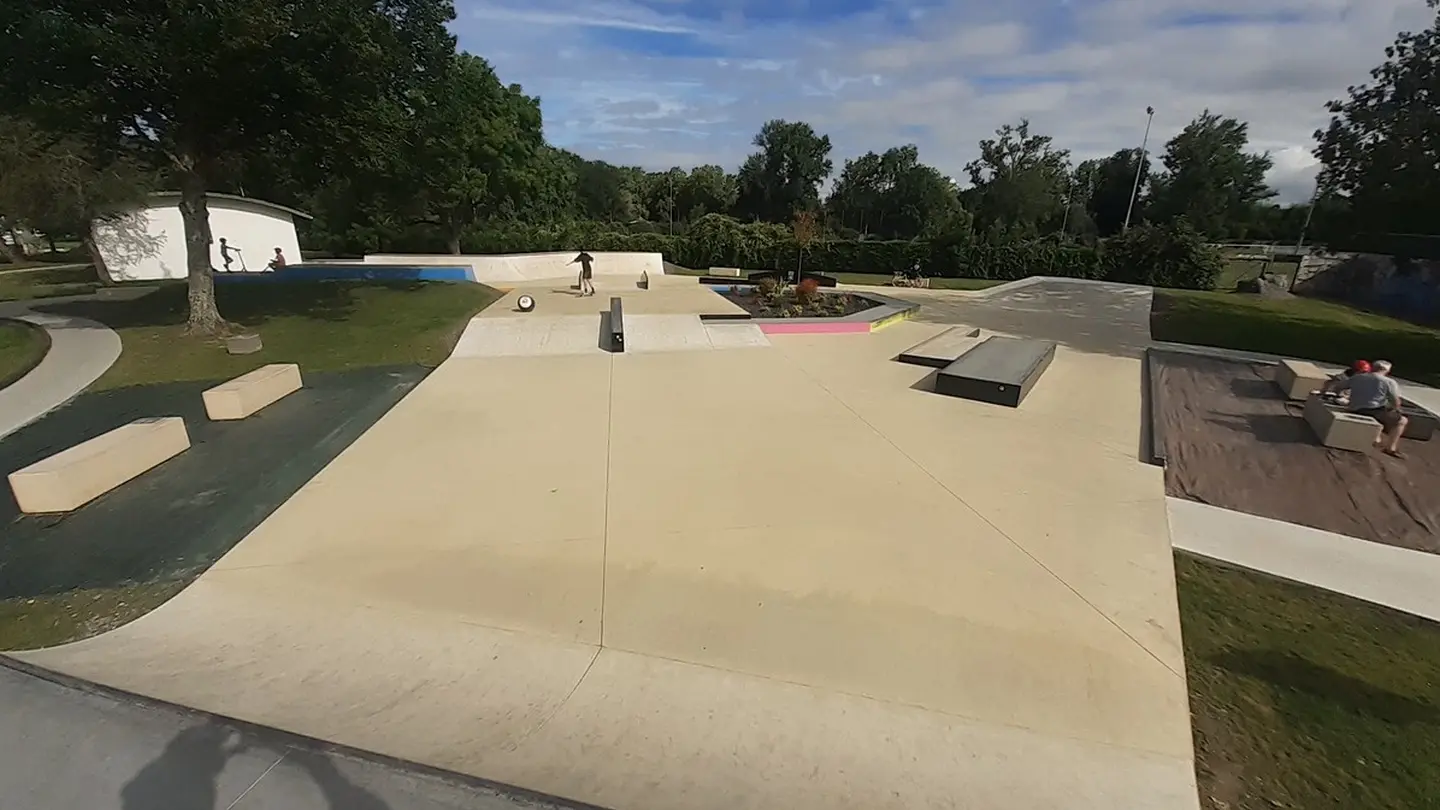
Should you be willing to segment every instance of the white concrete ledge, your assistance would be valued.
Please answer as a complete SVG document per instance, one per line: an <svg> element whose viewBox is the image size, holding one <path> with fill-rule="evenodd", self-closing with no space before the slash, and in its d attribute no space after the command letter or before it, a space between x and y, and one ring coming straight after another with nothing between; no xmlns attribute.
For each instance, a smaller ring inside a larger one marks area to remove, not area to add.
<svg viewBox="0 0 1440 810"><path fill-rule="evenodd" d="M244 419L303 387L299 366L295 364L269 364L203 392L202 396L208 417L215 421Z"/></svg>
<svg viewBox="0 0 1440 810"><path fill-rule="evenodd" d="M190 444L184 421L179 417L156 417L137 420L60 452L9 475L9 482L21 511L27 513L55 513L72 511L188 449Z"/></svg>

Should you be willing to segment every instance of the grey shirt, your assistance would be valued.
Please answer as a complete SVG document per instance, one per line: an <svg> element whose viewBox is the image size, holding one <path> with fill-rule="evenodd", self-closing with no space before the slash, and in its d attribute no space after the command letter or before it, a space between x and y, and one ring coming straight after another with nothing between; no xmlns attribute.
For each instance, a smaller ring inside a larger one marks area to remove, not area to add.
<svg viewBox="0 0 1440 810"><path fill-rule="evenodd" d="M1334 390L1350 392L1349 409L1353 411L1398 407L1401 400L1400 388L1394 379L1386 375L1371 373L1355 375L1337 384Z"/></svg>

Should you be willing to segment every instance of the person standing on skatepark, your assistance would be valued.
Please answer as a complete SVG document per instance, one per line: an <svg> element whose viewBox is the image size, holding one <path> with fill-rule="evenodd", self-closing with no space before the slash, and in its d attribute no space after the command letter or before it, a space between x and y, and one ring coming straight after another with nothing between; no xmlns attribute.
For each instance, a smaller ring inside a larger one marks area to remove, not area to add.
<svg viewBox="0 0 1440 810"><path fill-rule="evenodd" d="M581 263L581 268L579 279L580 296L594 295L595 291L592 279L593 274L592 267L593 257L586 252L582 251L570 264Z"/></svg>

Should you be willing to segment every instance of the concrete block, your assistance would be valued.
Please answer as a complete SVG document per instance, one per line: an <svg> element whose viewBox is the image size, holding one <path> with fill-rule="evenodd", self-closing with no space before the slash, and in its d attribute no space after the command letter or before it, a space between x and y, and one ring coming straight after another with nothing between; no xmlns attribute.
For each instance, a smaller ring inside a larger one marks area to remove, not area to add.
<svg viewBox="0 0 1440 810"><path fill-rule="evenodd" d="M1355 452L1368 452L1380 437L1381 425L1371 417L1346 412L1332 406L1317 394L1306 398L1303 416L1324 446Z"/></svg>
<svg viewBox="0 0 1440 810"><path fill-rule="evenodd" d="M717 267L712 267L707 270L709 275L723 277L735 277L737 278L743 276L742 272L739 268Z"/></svg>
<svg viewBox="0 0 1440 810"><path fill-rule="evenodd" d="M991 337L965 353L937 373L935 380L935 393L1018 408L1053 360L1058 345L1051 341L1001 337Z"/></svg>
<svg viewBox="0 0 1440 810"><path fill-rule="evenodd" d="M156 417L137 420L60 452L9 475L9 482L21 511L25 513L52 513L72 511L188 449L190 442L183 419L179 417Z"/></svg>
<svg viewBox="0 0 1440 810"><path fill-rule="evenodd" d="M1275 382L1289 400L1306 400L1310 393L1319 389L1329 380L1331 375L1316 365L1307 361L1283 360L1277 366L1275 374Z"/></svg>
<svg viewBox="0 0 1440 810"><path fill-rule="evenodd" d="M207 414L211 420L240 420L250 416L271 404L303 387L299 366L295 364L270 364L207 390L202 394Z"/></svg>

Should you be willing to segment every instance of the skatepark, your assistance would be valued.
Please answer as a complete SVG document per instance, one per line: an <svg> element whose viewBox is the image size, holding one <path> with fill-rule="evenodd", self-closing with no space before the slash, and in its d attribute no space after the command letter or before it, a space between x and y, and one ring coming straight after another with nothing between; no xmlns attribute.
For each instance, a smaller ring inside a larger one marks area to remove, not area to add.
<svg viewBox="0 0 1440 810"><path fill-rule="evenodd" d="M1213 533L1166 495L1166 469L1147 463L1144 372L1149 290L1092 282L1028 282L986 294L907 291L908 319L843 334L776 334L691 278L652 275L644 286L629 273L596 276L597 296L578 297L571 277L524 280L468 323L448 359L421 379L383 372L375 394L358 378L308 374L298 392L207 424L196 383L167 393L197 401L183 416L196 446L138 480L167 497L223 484L195 476L254 446L261 461L228 473L267 479L247 524L230 504L199 505L149 529L157 537L215 517L189 556L205 573L154 612L83 642L13 654L27 665L239 721L569 800L609 808L971 807L1196 808L1198 804L1171 543L1172 528L1202 547ZM941 380L980 347L1048 345L1021 393L1001 405L947 393ZM70 542L104 524L135 523L135 505L107 496L56 525ZM282 461L327 419L345 426L326 435L330 451ZM362 419L341 410L355 400L375 401ZM127 393L127 420L152 406ZM623 351L606 340L623 321ZM105 541L138 546L145 532Z"/></svg>
<svg viewBox="0 0 1440 810"><path fill-rule="evenodd" d="M17 656L33 665L217 714L594 805L620 808L821 807L1196 807L1195 784L1162 471L1137 459L1139 358L1062 346L1020 409L932 394L934 370L894 359L951 327L910 321L866 334L766 335L749 322L699 321L699 314L724 314L726 301L681 278L637 290L634 280L599 278L600 296L579 299L558 279L520 286L473 321L451 356L184 591L150 615L93 639ZM626 303L627 350L620 354L597 346L596 317L613 295ZM516 312L512 298L528 292L539 301L533 313Z"/></svg>

